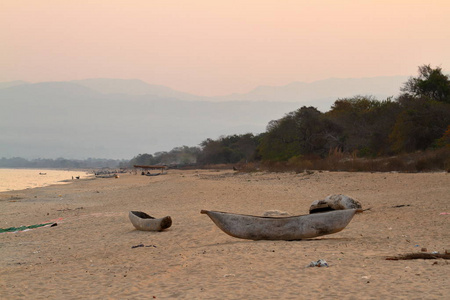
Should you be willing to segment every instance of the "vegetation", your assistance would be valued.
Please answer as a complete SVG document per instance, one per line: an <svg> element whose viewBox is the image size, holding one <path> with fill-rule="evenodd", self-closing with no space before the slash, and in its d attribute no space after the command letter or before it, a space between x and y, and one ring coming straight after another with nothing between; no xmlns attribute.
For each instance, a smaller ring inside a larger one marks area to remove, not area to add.
<svg viewBox="0 0 450 300"><path fill-rule="evenodd" d="M450 81L448 76L443 74L441 67L433 68L428 65L419 66L419 75L408 80L401 89L403 93L396 99L390 98L380 101L370 96L357 96L350 98L336 100L329 112L323 113L312 107L304 107L286 114L283 118L269 122L265 132L256 136L251 134L223 136L216 140L208 138L200 144L200 148L177 148L168 153L142 154L132 159L130 164L168 164L206 166L234 166L246 171L261 169L276 171L302 171L306 169L362 171L388 171L395 170L412 172L431 170L450 170ZM190 158L183 162L179 157Z"/></svg>
<svg viewBox="0 0 450 300"><path fill-rule="evenodd" d="M168 152L160 152L153 154L139 154L128 162L104 161L108 166L121 167L137 165L154 165L161 164L180 167L192 166L201 167L212 165L234 166L242 170L252 171L258 169L277 171L291 170L298 172L308 169L362 171L405 171L450 170L450 80L448 75L443 74L440 67L433 68L427 64L418 68L418 76L410 78L401 89L403 93L395 99L389 98L380 101L370 96L359 96L336 100L328 112L322 113L314 107L302 107L295 111L287 113L283 118L269 122L265 132L258 135L250 134L223 136L216 140L208 138L197 147L178 147ZM95 161L39 160L28 162L16 158L0 160L0 167L34 166L39 167L90 167Z"/></svg>
<svg viewBox="0 0 450 300"><path fill-rule="evenodd" d="M258 144L259 136L255 136L252 134L245 134L243 135L234 135L220 138L216 141L209 139L204 141L199 145L203 148L199 151L197 163L201 165L216 164L234 164L240 162L247 162L255 160L255 152Z"/></svg>
<svg viewBox="0 0 450 300"><path fill-rule="evenodd" d="M441 68L437 66L434 70L430 65L424 65L419 67L419 76L410 78L403 86L402 91L407 95L419 98L425 98L441 102L450 103L450 82L449 77L443 74Z"/></svg>
<svg viewBox="0 0 450 300"><path fill-rule="evenodd" d="M269 123L265 132L257 136L247 135L222 137L218 140L209 139L203 142L198 164L235 164L239 162L241 169L246 162L245 169L260 168L271 170L294 170L317 169L321 170L386 171L392 170L415 171L450 169L450 81L448 76L443 74L441 68L434 68L426 65L419 67L419 76L408 80L402 89L403 93L396 99L390 98L380 101L370 96L360 96L336 100L329 112L322 113L313 107L303 107ZM244 143L248 146L245 151L238 146Z"/></svg>
<svg viewBox="0 0 450 300"><path fill-rule="evenodd" d="M140 154L135 157L129 161L128 166L131 167L134 165L169 165L173 166L184 165L188 165L195 164L198 156L200 152L200 148L196 147L190 147L184 146L175 148L169 152L158 152L153 155L149 154Z"/></svg>

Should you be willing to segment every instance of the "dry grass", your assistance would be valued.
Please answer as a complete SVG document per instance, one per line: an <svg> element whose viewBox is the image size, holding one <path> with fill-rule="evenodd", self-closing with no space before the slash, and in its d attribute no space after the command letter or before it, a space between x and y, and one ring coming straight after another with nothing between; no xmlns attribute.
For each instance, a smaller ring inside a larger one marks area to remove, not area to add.
<svg viewBox="0 0 450 300"><path fill-rule="evenodd" d="M200 169L233 170L246 173L259 171L280 172L292 172L301 173L307 170L318 170L356 172L405 172L409 173L422 172L430 172L443 171L450 172L450 145L436 150L421 151L389 157L369 158L365 158L357 157L355 153L344 153L338 149L333 149L325 159L314 155L292 157L287 161L271 161L240 163L235 164L205 165L201 166L197 165L183 167L180 169Z"/></svg>
<svg viewBox="0 0 450 300"><path fill-rule="evenodd" d="M345 154L339 151L332 151L326 158L308 157L295 157L286 162L261 162L259 169L274 172L294 172L299 173L308 170L322 170L337 171L360 172L390 172L394 171L401 172L424 172L445 171L450 172L450 146L436 150L432 150L400 155L391 157L376 158L372 159L366 158L359 158L351 154ZM246 167L242 167L240 170L245 171Z"/></svg>

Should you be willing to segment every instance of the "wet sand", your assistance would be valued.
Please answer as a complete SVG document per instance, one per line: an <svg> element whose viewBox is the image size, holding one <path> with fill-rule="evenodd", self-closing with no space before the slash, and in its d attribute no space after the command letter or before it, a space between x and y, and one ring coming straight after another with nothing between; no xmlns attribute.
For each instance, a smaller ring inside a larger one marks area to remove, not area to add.
<svg viewBox="0 0 450 300"><path fill-rule="evenodd" d="M169 170L165 176L146 176L126 174L116 178L78 180L71 184L0 193L0 228L56 222L58 226L39 228L23 232L0 234L0 299L167 299L178 298L201 299L315 299L319 298L334 299L447 299L450 292L449 278L450 264L449 260L385 260L387 256L416 252L424 248L442 253L450 248L450 215L441 213L450 212L450 173L413 174L324 172L304 173L263 173L241 174L230 171L196 170L187 171ZM339 233L302 241L255 241L238 239L225 234L205 215L200 214L201 209L260 215L269 210L285 211L292 215L307 214L310 204L315 200L323 199L330 194L345 194L358 200L366 211L356 215L347 227ZM155 217L172 216L173 226L162 232L136 231L128 219L129 210L141 210ZM330 267L307 267L310 262L325 259ZM142 243L145 247L132 248Z"/></svg>

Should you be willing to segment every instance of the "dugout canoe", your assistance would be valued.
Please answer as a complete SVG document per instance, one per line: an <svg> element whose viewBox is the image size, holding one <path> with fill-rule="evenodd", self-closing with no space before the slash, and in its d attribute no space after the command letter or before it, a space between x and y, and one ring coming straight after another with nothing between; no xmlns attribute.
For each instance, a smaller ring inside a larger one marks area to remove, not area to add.
<svg viewBox="0 0 450 300"><path fill-rule="evenodd" d="M134 227L138 230L147 231L161 231L168 228L172 225L172 220L170 216L168 216L161 218L155 218L151 216L144 212L138 211L129 211L129 218Z"/></svg>
<svg viewBox="0 0 450 300"><path fill-rule="evenodd" d="M356 209L348 209L314 214L285 217L266 217L246 215L214 211L201 210L201 214L207 214L220 229L229 235L237 238L255 240L298 240L311 238L336 233L344 229L350 222L357 211Z"/></svg>

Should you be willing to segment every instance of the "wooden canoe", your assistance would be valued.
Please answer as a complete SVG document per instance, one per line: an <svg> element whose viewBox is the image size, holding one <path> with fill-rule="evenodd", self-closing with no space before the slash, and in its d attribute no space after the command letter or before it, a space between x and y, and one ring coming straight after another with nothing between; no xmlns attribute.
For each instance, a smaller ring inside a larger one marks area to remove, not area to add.
<svg viewBox="0 0 450 300"><path fill-rule="evenodd" d="M256 240L298 240L310 238L336 233L344 229L352 219L357 210L355 209L343 210L298 216L282 217L264 217L203 210L200 213L207 214L220 229L229 235L238 238Z"/></svg>
<svg viewBox="0 0 450 300"><path fill-rule="evenodd" d="M168 228L172 225L172 221L170 215L162 218L155 218L149 215L144 212L138 211L129 211L129 218L134 227L138 230L147 231L161 231Z"/></svg>

